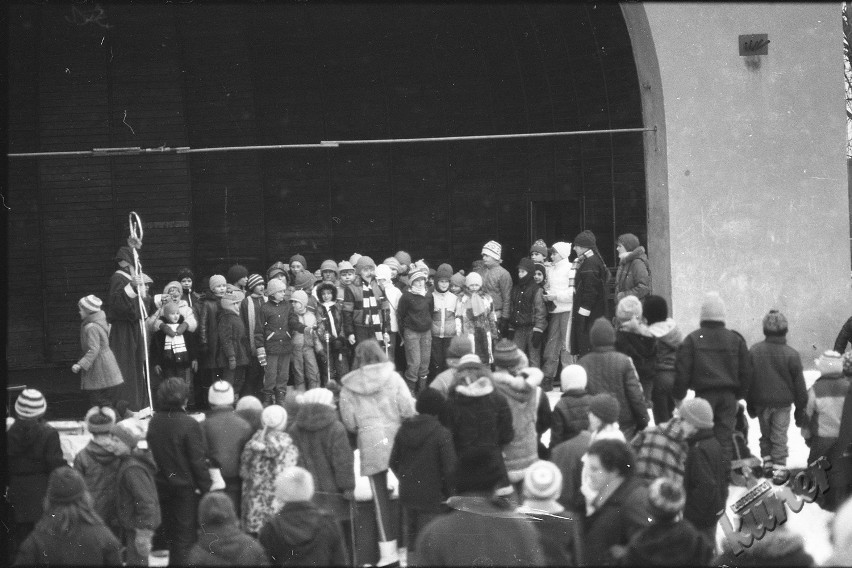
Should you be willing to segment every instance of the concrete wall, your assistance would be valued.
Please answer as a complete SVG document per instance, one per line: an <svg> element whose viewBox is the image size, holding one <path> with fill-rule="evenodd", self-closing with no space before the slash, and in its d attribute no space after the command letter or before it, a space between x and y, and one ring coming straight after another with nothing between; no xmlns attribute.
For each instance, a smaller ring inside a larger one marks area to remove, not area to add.
<svg viewBox="0 0 852 568"><path fill-rule="evenodd" d="M750 344L762 338L761 318L773 306L786 314L790 323L789 343L805 355L832 347L837 331L852 311L850 284L849 205L845 159L845 118L842 55L841 13L839 4L644 3L644 7L658 58L665 108L673 314L687 333L697 327L703 292L717 289L727 302L728 326L741 332ZM738 53L738 34L769 33L769 55L759 57L759 67L750 67Z"/></svg>

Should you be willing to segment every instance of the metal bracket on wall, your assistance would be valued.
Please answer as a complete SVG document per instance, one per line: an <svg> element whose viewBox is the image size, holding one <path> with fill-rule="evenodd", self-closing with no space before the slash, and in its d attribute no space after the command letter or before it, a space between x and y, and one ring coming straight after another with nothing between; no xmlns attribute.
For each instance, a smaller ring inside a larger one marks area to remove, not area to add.
<svg viewBox="0 0 852 568"><path fill-rule="evenodd" d="M753 34L739 35L738 41L739 49L739 55L742 56L768 55L768 46L770 42L768 38L768 34L762 33L764 34Z"/></svg>

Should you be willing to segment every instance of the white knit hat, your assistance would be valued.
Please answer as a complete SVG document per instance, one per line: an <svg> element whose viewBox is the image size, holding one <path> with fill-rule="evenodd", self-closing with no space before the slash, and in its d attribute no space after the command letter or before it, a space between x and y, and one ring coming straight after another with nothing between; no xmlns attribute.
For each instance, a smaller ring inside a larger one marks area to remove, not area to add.
<svg viewBox="0 0 852 568"><path fill-rule="evenodd" d="M208 401L211 406L220 406L233 405L235 396L231 384L223 380L218 380L209 388L208 395Z"/></svg>
<svg viewBox="0 0 852 568"><path fill-rule="evenodd" d="M96 312L102 310L102 301L97 296L93 295L89 295L84 297L79 300L78 305L83 308L89 312Z"/></svg>
<svg viewBox="0 0 852 568"><path fill-rule="evenodd" d="M46 412L46 400L40 391L33 389L25 389L20 394L16 400L15 405L15 410L18 416L23 419L36 418L42 415Z"/></svg>
<svg viewBox="0 0 852 568"><path fill-rule="evenodd" d="M332 391L326 388L315 388L309 390L296 396L296 402L299 404L320 404L332 407L334 407L334 396Z"/></svg>
<svg viewBox="0 0 852 568"><path fill-rule="evenodd" d="M482 277L476 272L470 272L465 278L465 285L469 287L470 286L476 284L482 287Z"/></svg>
<svg viewBox="0 0 852 568"><path fill-rule="evenodd" d="M498 242L491 240L484 245L481 254L490 256L497 260L502 260L502 246Z"/></svg>
<svg viewBox="0 0 852 568"><path fill-rule="evenodd" d="M558 467L552 462L543 460L539 460L527 468L524 477L524 493L531 498L542 500L556 499L560 496L562 489L563 481L563 477Z"/></svg>
<svg viewBox="0 0 852 568"><path fill-rule="evenodd" d="M307 307L309 299L307 293L302 290L297 290L292 293L291 298L290 297L291 302L296 302L300 303L303 307Z"/></svg>
<svg viewBox="0 0 852 568"><path fill-rule="evenodd" d="M376 267L375 274L375 280L392 280L392 275L391 268L385 264L380 264Z"/></svg>
<svg viewBox="0 0 852 568"><path fill-rule="evenodd" d="M261 416L261 422L263 426L271 430L282 430L286 427L288 415L287 411L282 406L276 405L270 405L263 409Z"/></svg>
<svg viewBox="0 0 852 568"><path fill-rule="evenodd" d="M312 474L304 468L296 466L291 466L284 469L277 478L275 484L275 490L276 496L282 501L286 503L295 502L310 502L314 494L314 482Z"/></svg>
<svg viewBox="0 0 852 568"><path fill-rule="evenodd" d="M561 256L566 259L570 256L571 250L571 242L566 242L560 241L555 243L550 247L554 250Z"/></svg>
<svg viewBox="0 0 852 568"><path fill-rule="evenodd" d="M585 368L577 364L572 364L563 368L560 377L560 386L562 391L575 390L584 390L587 385L587 374Z"/></svg>
<svg viewBox="0 0 852 568"><path fill-rule="evenodd" d="M281 280L277 278L272 278L266 286L265 293L267 296L271 296L278 292L286 291L287 287L285 283Z"/></svg>

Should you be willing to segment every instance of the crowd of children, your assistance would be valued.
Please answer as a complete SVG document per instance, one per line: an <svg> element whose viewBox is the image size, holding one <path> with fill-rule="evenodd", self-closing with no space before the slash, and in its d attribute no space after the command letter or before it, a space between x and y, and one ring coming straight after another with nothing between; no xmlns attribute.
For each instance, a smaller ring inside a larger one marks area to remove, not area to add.
<svg viewBox="0 0 852 568"><path fill-rule="evenodd" d="M378 265L368 256L324 261L315 275L300 254L272 265L263 276L236 265L195 292L193 272L184 270L157 295L150 296L143 278L120 276L116 296L141 297L148 305L149 354L156 393L151 419L137 417L119 401L125 362L114 347L100 299L91 295L80 300L82 358L74 366L94 406L83 419L92 438L70 468L63 465L58 435L44 420L46 400L37 390L25 390L15 402L16 420L8 432L9 499L14 512L16 563L145 564L153 549L166 549L176 565L347 565L364 548L353 520L358 473L366 478L375 514L378 566L404 561L411 565L707 565L732 553L716 538L719 510L724 510L731 481L737 413L743 408L760 422L761 475L777 480L785 468L791 413L810 449L809 463L824 455L830 460L829 491L816 497L820 506L848 518L851 492L852 354L827 351L815 362L821 376L808 390L798 352L786 344L787 319L774 309L762 320L765 339L749 348L740 334L725 327L725 303L718 294L708 294L701 307L700 328L685 336L668 313L667 301L652 293L646 255L633 234L620 236L614 318L602 317L608 273L589 230L570 243L536 241L517 267L517 284L501 265L501 246L492 240L483 246L482 263L466 274L442 263L434 270L402 251ZM835 527L836 558L849 557L849 524ZM779 549L756 546L737 559L758 564ZM399 480L399 518L393 518L388 472ZM780 561L812 562L799 541ZM562 393L552 410L547 394L558 383ZM132 255L119 252L122 270L133 263Z"/></svg>

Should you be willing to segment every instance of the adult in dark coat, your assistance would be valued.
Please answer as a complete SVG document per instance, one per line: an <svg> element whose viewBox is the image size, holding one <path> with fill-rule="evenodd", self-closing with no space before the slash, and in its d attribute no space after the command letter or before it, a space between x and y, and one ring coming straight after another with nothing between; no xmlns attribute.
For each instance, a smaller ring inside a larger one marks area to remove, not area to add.
<svg viewBox="0 0 852 568"><path fill-rule="evenodd" d="M84 420L86 427L92 438L85 447L74 456L73 467L83 475L87 488L92 496L96 512L116 536L121 536L117 515L116 500L116 479L120 465L120 460L113 451L110 432L116 421L116 414L111 407L93 407L86 414Z"/></svg>
<svg viewBox="0 0 852 568"><path fill-rule="evenodd" d="M617 302L630 294L641 300L651 293L651 279L648 258L644 248L640 245L638 237L631 233L626 233L618 236L616 249L618 253L619 261L616 276L615 301Z"/></svg>
<svg viewBox="0 0 852 568"><path fill-rule="evenodd" d="M116 389L116 399L127 401L130 409L136 411L149 405L146 379L144 371L144 360L147 355L140 325L141 314L138 297L141 291L147 294L142 277L133 275L135 264L131 247L125 246L119 249L114 259L119 268L110 276L108 297L105 311L107 321L110 325L109 338L110 347L118 364L124 384Z"/></svg>
<svg viewBox="0 0 852 568"><path fill-rule="evenodd" d="M200 528L198 532L198 539L190 551L186 562L187 566L269 566L269 560L263 547L257 540L240 530L239 523L232 501L221 492L210 492L201 499L198 512Z"/></svg>
<svg viewBox="0 0 852 568"><path fill-rule="evenodd" d="M718 512L724 509L728 495L728 470L725 466L722 449L711 428L699 430L688 438L689 449L685 464L684 487L686 494L686 500L684 510L684 518L688 520L712 542L715 540Z"/></svg>
<svg viewBox="0 0 852 568"><path fill-rule="evenodd" d="M589 333L593 324L597 318L605 316L606 310L606 292L611 276L597 248L594 234L590 231L586 230L577 235L573 243L573 247L578 256L575 262L574 291L570 340L572 354L580 358L590 351L592 347L589 341Z"/></svg>
<svg viewBox="0 0 852 568"><path fill-rule="evenodd" d="M188 552L195 540L198 498L210 489L211 483L204 439L200 424L186 413L188 389L184 381L172 376L158 387L158 409L151 418L147 434L147 442L158 468L155 480L162 513L162 522L154 541L166 545L170 552L170 561L180 565L186 562Z"/></svg>

